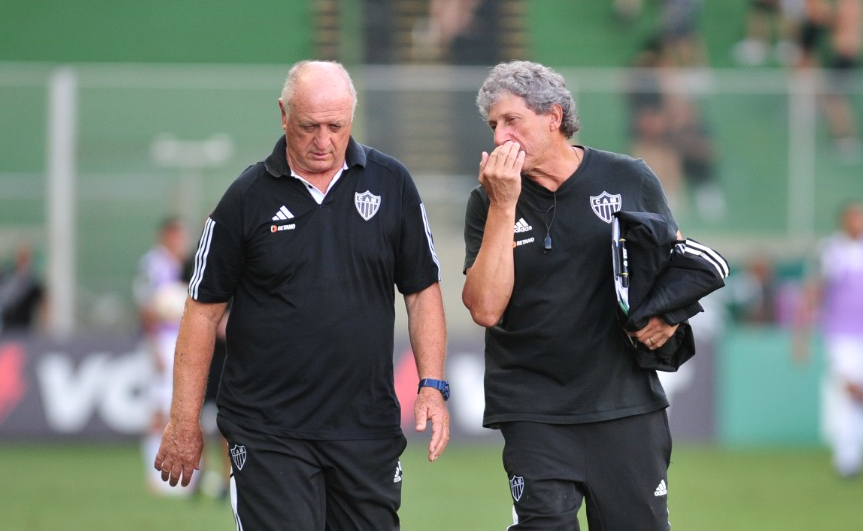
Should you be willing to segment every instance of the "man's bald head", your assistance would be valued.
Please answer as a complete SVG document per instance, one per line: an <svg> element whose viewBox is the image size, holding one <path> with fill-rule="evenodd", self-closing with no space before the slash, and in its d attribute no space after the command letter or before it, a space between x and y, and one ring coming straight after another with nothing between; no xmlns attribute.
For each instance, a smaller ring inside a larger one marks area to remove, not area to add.
<svg viewBox="0 0 863 531"><path fill-rule="evenodd" d="M289 115L294 97L301 93L306 96L324 91L331 94L344 89L345 94L349 94L352 100L352 118L357 104L357 94L350 76L344 66L337 62L331 61L314 61L306 60L294 64L289 71L282 90L280 100L285 112Z"/></svg>

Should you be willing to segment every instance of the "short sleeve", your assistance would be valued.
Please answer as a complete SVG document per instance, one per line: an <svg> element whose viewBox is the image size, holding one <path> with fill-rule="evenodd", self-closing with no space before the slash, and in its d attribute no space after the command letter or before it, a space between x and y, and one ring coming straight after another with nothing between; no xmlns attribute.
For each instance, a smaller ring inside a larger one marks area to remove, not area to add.
<svg viewBox="0 0 863 531"><path fill-rule="evenodd" d="M641 167L641 173L643 177L643 210L661 215L668 220L675 231L679 231L679 226L669 206L667 198L659 179L653 171L644 161L639 159L638 163Z"/></svg>
<svg viewBox="0 0 863 531"><path fill-rule="evenodd" d="M419 292L436 282L441 281L441 272L440 263L435 250L432 232L425 207L421 200L418 190L409 175L406 175L402 200L402 223L395 275L395 283L400 293L406 294Z"/></svg>
<svg viewBox="0 0 863 531"><path fill-rule="evenodd" d="M466 272L474 263L481 247L488 211L488 200L481 187L477 186L471 193L469 197L466 209L464 230L465 250L465 258L463 272Z"/></svg>
<svg viewBox="0 0 863 531"><path fill-rule="evenodd" d="M211 215L206 219L194 257L194 270L189 285L189 294L192 299L201 302L228 302L234 294L244 266L243 223L242 193L239 185L236 181L224 195Z"/></svg>

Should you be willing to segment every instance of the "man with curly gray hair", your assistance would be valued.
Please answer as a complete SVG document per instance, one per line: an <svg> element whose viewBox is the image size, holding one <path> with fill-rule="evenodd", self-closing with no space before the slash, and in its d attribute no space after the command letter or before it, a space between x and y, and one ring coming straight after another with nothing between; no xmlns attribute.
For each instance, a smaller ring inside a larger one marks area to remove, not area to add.
<svg viewBox="0 0 863 531"><path fill-rule="evenodd" d="M667 499L671 441L665 409L669 404L655 371L638 366L631 345L639 341L654 354L679 328L654 315L642 330L625 335L617 319L610 244L614 213L621 210L655 213L666 218L673 231L678 229L657 176L642 160L569 142L580 126L575 103L560 74L538 63L516 60L493 67L476 97L480 113L493 131L495 150L480 155L479 184L470 195L466 215L463 301L475 322L486 328L485 427L500 429L505 441L503 459L513 498L514 529L579 529L577 513L584 502L590 531L669 530Z"/></svg>

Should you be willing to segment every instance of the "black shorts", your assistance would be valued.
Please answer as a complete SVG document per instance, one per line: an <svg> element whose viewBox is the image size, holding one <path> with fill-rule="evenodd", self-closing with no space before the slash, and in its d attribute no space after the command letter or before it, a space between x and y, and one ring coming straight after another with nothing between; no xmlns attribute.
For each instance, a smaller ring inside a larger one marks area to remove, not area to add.
<svg viewBox="0 0 863 531"><path fill-rule="evenodd" d="M220 416L219 427L227 441L232 460L231 486L231 501L238 530L273 531L289 529L302 531L349 530L383 531L399 529L398 510L400 506L402 473L399 458L407 443L403 435L386 439L336 441L321 441L286 439L244 430Z"/></svg>
<svg viewBox="0 0 863 531"><path fill-rule="evenodd" d="M512 530L579 530L577 512L585 501L589 531L666 531L670 528L667 505L668 479L667 474L671 452L671 439L665 409L651 413L602 422L571 425L558 425L523 422L511 422L500 425L505 441L503 460L514 502Z"/></svg>

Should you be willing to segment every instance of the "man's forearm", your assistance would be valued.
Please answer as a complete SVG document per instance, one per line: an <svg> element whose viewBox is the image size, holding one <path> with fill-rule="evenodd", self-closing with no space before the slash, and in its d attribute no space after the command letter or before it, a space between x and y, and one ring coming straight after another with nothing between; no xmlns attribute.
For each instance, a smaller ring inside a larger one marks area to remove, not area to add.
<svg viewBox="0 0 863 531"><path fill-rule="evenodd" d="M171 413L171 418L178 422L198 422L204 396L215 343L217 326L226 306L222 304L205 304L189 300L181 322L174 358L173 391Z"/></svg>
<svg viewBox="0 0 863 531"><path fill-rule="evenodd" d="M405 297L408 319L408 324L411 346L413 350L420 378L432 378L439 379L443 378L446 352L446 326L441 293L439 284L435 283L422 291Z"/></svg>
<svg viewBox="0 0 863 531"><path fill-rule="evenodd" d="M514 211L499 209L492 207L489 211L481 248L473 265L467 272L462 298L474 321L483 326L492 326L498 322L510 299L514 283L514 269L512 232L514 221Z"/></svg>

